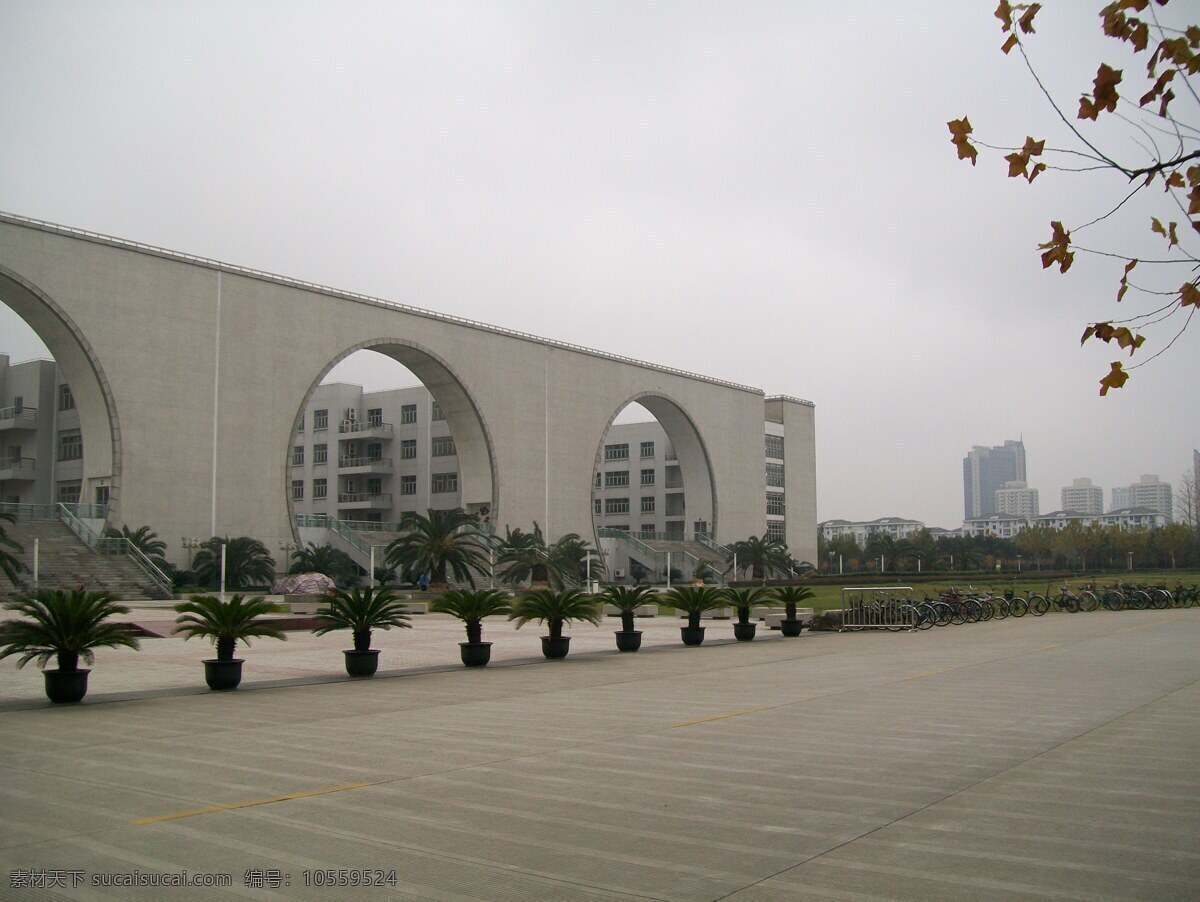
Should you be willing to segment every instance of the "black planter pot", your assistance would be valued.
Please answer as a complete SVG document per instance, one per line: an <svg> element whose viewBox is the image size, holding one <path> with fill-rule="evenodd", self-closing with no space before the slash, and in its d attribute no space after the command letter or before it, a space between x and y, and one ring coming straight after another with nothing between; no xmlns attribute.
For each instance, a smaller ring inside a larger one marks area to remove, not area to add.
<svg viewBox="0 0 1200 902"><path fill-rule="evenodd" d="M698 627L684 626L680 628L681 630L681 635L683 643L688 646L698 646L702 644L706 628L702 626Z"/></svg>
<svg viewBox="0 0 1200 902"><path fill-rule="evenodd" d="M206 682L210 689L220 691L236 689L241 682L243 659L224 660L214 659L203 660Z"/></svg>
<svg viewBox="0 0 1200 902"><path fill-rule="evenodd" d="M637 652L641 644L642 632L637 630L625 631L615 631L616 643L617 649L622 652Z"/></svg>
<svg viewBox="0 0 1200 902"><path fill-rule="evenodd" d="M485 666L490 662L492 642L461 642L460 647L460 656L463 664L468 667Z"/></svg>
<svg viewBox="0 0 1200 902"><path fill-rule="evenodd" d="M354 677L371 677L377 672L378 664L379 650L368 649L363 651L353 650L344 650L345 666L347 674Z"/></svg>
<svg viewBox="0 0 1200 902"><path fill-rule="evenodd" d="M779 623L783 637L800 637L803 621L796 619L792 620L784 619Z"/></svg>
<svg viewBox="0 0 1200 902"><path fill-rule="evenodd" d="M757 624L753 622L746 623L734 622L734 630L735 638L739 641L749 641L754 640Z"/></svg>
<svg viewBox="0 0 1200 902"><path fill-rule="evenodd" d="M549 636L541 636L543 655L549 659L561 659L567 656L569 650L570 636L561 637L556 639Z"/></svg>
<svg viewBox="0 0 1200 902"><path fill-rule="evenodd" d="M45 692L50 701L56 703L75 703L81 701L87 692L88 676L90 669L79 669L74 671L44 670Z"/></svg>

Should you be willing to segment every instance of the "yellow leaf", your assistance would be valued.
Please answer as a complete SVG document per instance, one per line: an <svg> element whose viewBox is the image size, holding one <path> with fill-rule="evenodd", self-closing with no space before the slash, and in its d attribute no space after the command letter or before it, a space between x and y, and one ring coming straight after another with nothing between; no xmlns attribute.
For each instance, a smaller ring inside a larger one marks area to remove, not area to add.
<svg viewBox="0 0 1200 902"><path fill-rule="evenodd" d="M1001 47L1002 52L1007 55L1013 48L1019 44L1018 38L1015 32L1010 34Z"/></svg>
<svg viewBox="0 0 1200 902"><path fill-rule="evenodd" d="M1022 32L1027 34L1034 33L1033 19L1041 8L1040 3L1032 3L1027 8L1019 21L1019 25Z"/></svg>
<svg viewBox="0 0 1200 902"><path fill-rule="evenodd" d="M1105 396L1110 388L1117 389L1122 388L1128 378L1128 374L1123 369L1122 363L1119 361L1111 362L1111 370L1105 377L1100 380L1100 395Z"/></svg>
<svg viewBox="0 0 1200 902"><path fill-rule="evenodd" d="M1194 282L1183 284L1180 290L1180 302L1182 306L1195 306L1200 307L1200 290Z"/></svg>
<svg viewBox="0 0 1200 902"><path fill-rule="evenodd" d="M970 142L968 137L973 130L966 116L961 119L948 121L947 125L952 135L952 143L956 146L958 153L958 159L970 159L974 166L977 161L977 150Z"/></svg>

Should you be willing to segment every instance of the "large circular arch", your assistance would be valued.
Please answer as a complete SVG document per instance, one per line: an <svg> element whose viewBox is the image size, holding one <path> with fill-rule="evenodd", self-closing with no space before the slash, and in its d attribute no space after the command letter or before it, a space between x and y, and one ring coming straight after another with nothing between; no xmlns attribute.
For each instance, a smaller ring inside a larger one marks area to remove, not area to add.
<svg viewBox="0 0 1200 902"><path fill-rule="evenodd" d="M662 427L675 451L680 467L688 511L688 520L706 520L710 525L708 532L715 534L719 515L715 477L706 443L696 424L681 402L659 391L645 391L633 394L617 405L598 437L594 471L601 470L604 437L622 410L632 403L638 403L653 415ZM595 516L593 512L593 537L598 545L599 539Z"/></svg>
<svg viewBox="0 0 1200 902"><path fill-rule="evenodd" d="M498 504L498 478L492 437L484 415L462 379L442 357L427 347L404 338L387 337L363 341L345 349L330 361L310 384L298 407L291 435L295 434L300 425L302 415L317 388L333 368L357 351L370 350L391 358L411 371L439 403L455 441L459 464L459 487L462 506L468 511L479 512L486 507L494 523ZM292 499L286 492L289 519L295 532L296 516ZM281 450L281 460L287 455L288 447Z"/></svg>
<svg viewBox="0 0 1200 902"><path fill-rule="evenodd" d="M78 411L83 444L82 501L91 501L95 487L108 486L108 507L106 522L110 525L120 522L122 456L121 451L121 434L116 402L108 379L93 347L79 327L49 295L14 271L0 264L0 299L28 324L45 344L70 387Z"/></svg>

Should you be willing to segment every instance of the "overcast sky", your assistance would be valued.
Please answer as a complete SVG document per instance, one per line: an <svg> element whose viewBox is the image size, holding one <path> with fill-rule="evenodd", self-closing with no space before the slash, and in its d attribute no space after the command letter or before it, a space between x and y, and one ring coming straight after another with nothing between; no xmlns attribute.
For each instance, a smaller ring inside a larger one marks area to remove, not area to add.
<svg viewBox="0 0 1200 902"><path fill-rule="evenodd" d="M1019 144L1027 132L1064 143L1061 129L1017 58L1003 56L994 0L907 2L329 2L0 2L0 209L403 302L808 399L816 403L819 519L904 516L951 528L963 520L961 460L971 447L1023 437L1043 513L1058 508L1060 488L1085 475L1109 491L1153 472L1176 484L1200 442L1200 322L1121 390L1101 400L1097 384L1117 350L1078 343L1087 321L1131 314L1114 304L1120 262L1080 256L1069 275L1041 271L1037 248L1055 218L1072 228L1104 212L1125 186L1119 175L1049 174L1030 187L1009 179L997 154L972 167L956 160L945 122L968 113L981 139ZM1048 83L1073 110L1101 58L1122 60L1096 26L1100 1L1048 0L1029 48ZM1150 215L1180 219L1156 192L1089 241L1108 249L1166 256L1148 234ZM19 361L47 353L12 312L0 307L0 349ZM391 376L359 367L348 378L384 388ZM1107 134L1111 151L1142 159L1130 139ZM1169 324L1150 333L1159 348L1178 331ZM1195 124L1195 101L1183 98L1177 110Z"/></svg>

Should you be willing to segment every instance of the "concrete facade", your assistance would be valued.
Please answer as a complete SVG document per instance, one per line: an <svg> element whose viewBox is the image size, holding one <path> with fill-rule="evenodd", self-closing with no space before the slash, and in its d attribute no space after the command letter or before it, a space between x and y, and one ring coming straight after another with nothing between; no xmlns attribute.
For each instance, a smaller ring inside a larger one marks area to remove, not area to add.
<svg viewBox="0 0 1200 902"><path fill-rule="evenodd" d="M593 535L591 492L597 449L618 411L635 400L655 415L669 436L698 519L705 513L719 542L761 533L765 480L761 454L765 398L760 390L294 280L0 213L0 298L37 331L61 368L76 400L85 454L82 466L83 498L109 497L109 523L148 524L169 543L168 556L177 562L186 557L175 536L252 535L272 547L295 538L287 454L307 401L333 366L356 351L369 348L394 358L417 376L441 405L457 445L462 501L469 509L488 506L496 522L528 526L537 520L550 540L566 532ZM787 403L790 454L816 465L812 406L806 402ZM793 551L799 557L815 555L815 472L811 497L794 504L796 516L813 513Z"/></svg>

